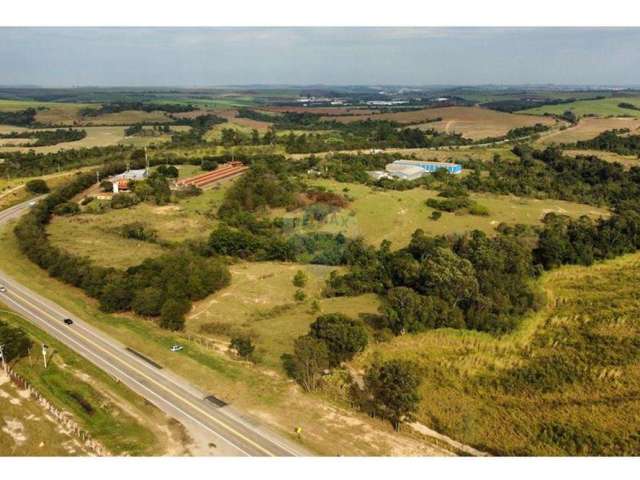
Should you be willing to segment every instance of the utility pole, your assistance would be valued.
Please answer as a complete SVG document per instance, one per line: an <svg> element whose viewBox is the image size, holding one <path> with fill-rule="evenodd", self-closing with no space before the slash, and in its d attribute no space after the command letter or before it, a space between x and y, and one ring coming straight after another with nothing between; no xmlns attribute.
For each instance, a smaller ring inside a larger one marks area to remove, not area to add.
<svg viewBox="0 0 640 480"><path fill-rule="evenodd" d="M97 181L98 185L100 182L100 172L98 171L96 171Z"/></svg>
<svg viewBox="0 0 640 480"><path fill-rule="evenodd" d="M149 163L147 150L147 146L145 146L144 149L145 155L146 173L147 177L149 174Z"/></svg>
<svg viewBox="0 0 640 480"><path fill-rule="evenodd" d="M2 361L3 370L6 372L7 372L6 364L4 354L4 345L0 344L0 358Z"/></svg>
<svg viewBox="0 0 640 480"><path fill-rule="evenodd" d="M42 344L42 352L44 363L44 367L46 370L47 366L47 353L48 347L46 344Z"/></svg>

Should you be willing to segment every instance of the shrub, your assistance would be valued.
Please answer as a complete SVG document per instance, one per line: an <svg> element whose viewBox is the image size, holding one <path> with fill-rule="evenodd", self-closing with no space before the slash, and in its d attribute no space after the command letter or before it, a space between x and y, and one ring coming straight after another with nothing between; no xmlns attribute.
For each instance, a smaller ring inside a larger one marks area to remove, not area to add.
<svg viewBox="0 0 640 480"><path fill-rule="evenodd" d="M54 208L54 214L64 216L70 215L74 215L80 212L80 208L78 204L74 202L65 202L58 205Z"/></svg>
<svg viewBox="0 0 640 480"><path fill-rule="evenodd" d="M218 164L216 161L208 160L203 160L201 164L201 169L205 171L211 171L215 170L218 166Z"/></svg>
<svg viewBox="0 0 640 480"><path fill-rule="evenodd" d="M484 216L488 216L491 214L490 213L487 207L483 205L473 202L470 206L468 211L471 215Z"/></svg>
<svg viewBox="0 0 640 480"><path fill-rule="evenodd" d="M127 208L136 204L140 202L136 195L127 193L118 193L112 196L111 203L111 208L116 209Z"/></svg>
<svg viewBox="0 0 640 480"><path fill-rule="evenodd" d="M128 224L123 225L118 229L118 233L124 238L152 242L152 243L157 241L157 232L155 229L147 228L143 223L139 222L133 222Z"/></svg>
<svg viewBox="0 0 640 480"><path fill-rule="evenodd" d="M307 391L313 391L318 388L323 371L329 367L329 352L326 343L311 336L308 335L297 338L294 342L294 354L284 354L282 357L284 367L288 374L293 378Z"/></svg>
<svg viewBox="0 0 640 480"><path fill-rule="evenodd" d="M236 351L238 355L244 358L247 358L251 356L255 349L255 347L250 337L246 336L238 336L231 339L230 348Z"/></svg>
<svg viewBox="0 0 640 480"><path fill-rule="evenodd" d="M295 275L292 282L295 287L301 288L305 287L307 282L307 277L305 273L301 270L298 270Z"/></svg>
<svg viewBox="0 0 640 480"><path fill-rule="evenodd" d="M162 328L175 331L178 330L183 330L185 321L184 315L191 309L191 302L185 298L180 298L176 299L170 298L165 301L161 309L160 321L159 323Z"/></svg>
<svg viewBox="0 0 640 480"><path fill-rule="evenodd" d="M47 184L44 180L40 179L33 179L26 183L25 187L29 192L37 194L44 194L49 192L50 190Z"/></svg>
<svg viewBox="0 0 640 480"><path fill-rule="evenodd" d="M294 295L294 299L298 302L302 302L305 300L306 296L306 295L303 290L297 289Z"/></svg>
<svg viewBox="0 0 640 480"><path fill-rule="evenodd" d="M439 220L442 216L442 212L438 211L439 210L434 210L431 215L431 219L435 221Z"/></svg>
<svg viewBox="0 0 640 480"><path fill-rule="evenodd" d="M110 181L106 180L102 180L99 185L101 190L104 192L112 192L113 190L113 183Z"/></svg>
<svg viewBox="0 0 640 480"><path fill-rule="evenodd" d="M136 291L133 299L131 305L132 310L139 315L148 316L156 316L160 315L163 304L165 300L165 293L160 288L154 287L148 287Z"/></svg>
<svg viewBox="0 0 640 480"><path fill-rule="evenodd" d="M23 330L13 327L0 319L0 345L4 345L3 353L5 362L9 362L16 358L23 357L27 355L32 343Z"/></svg>

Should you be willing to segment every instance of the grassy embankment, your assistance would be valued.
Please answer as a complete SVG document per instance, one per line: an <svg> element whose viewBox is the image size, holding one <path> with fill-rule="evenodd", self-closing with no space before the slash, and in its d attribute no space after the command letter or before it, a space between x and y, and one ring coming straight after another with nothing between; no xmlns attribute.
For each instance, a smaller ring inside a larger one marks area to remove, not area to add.
<svg viewBox="0 0 640 480"><path fill-rule="evenodd" d="M173 429L172 435L178 435L178 427L172 423L158 410L129 389L70 350L62 344L18 316L7 311L5 306L0 305L0 318L10 324L18 326L27 332L35 344L29 356L18 361L13 368L24 377L44 396L59 409L70 412L76 421L112 453L118 455L158 455L167 453L172 441L167 435ZM46 370L43 365L39 347L44 342L50 347L50 360ZM33 454L37 454L38 446L33 443L39 436L35 436L25 442L25 447Z"/></svg>
<svg viewBox="0 0 640 480"><path fill-rule="evenodd" d="M419 420L463 442L493 453L509 455L637 455L640 451L638 428L640 420L640 361L637 341L640 328L636 286L640 278L640 254L634 254L591 267L565 267L545 275L540 284L548 292L549 306L525 320L514 333L498 338L478 332L439 330L399 337L388 343L375 345L355 361L355 368L362 367L376 355L386 358L402 358L414 360L420 365L423 379Z"/></svg>

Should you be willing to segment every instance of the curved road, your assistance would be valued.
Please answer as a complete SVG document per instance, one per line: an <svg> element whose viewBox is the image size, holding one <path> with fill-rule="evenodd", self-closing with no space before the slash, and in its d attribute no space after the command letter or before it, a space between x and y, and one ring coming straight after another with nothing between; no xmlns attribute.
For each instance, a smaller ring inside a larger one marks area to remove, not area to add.
<svg viewBox="0 0 640 480"><path fill-rule="evenodd" d="M124 384L172 417L181 422L196 440L202 443L215 445L210 454L234 456L286 456L309 455L307 451L250 420L228 406L218 401L208 393L200 391L183 379L150 360L130 350L124 345L89 325L51 301L43 297L12 279L2 271L0 265L0 283L6 287L7 292L0 292L0 300L29 321ZM0 226L12 219L17 218L29 209L33 199L0 212ZM65 325L63 318L73 318L73 325Z"/></svg>

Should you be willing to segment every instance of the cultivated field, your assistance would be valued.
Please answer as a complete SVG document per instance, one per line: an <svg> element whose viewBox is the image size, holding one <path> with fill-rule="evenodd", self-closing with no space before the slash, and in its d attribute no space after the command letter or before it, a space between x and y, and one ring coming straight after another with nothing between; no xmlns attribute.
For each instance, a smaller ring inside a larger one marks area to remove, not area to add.
<svg viewBox="0 0 640 480"><path fill-rule="evenodd" d="M629 103L640 108L640 97L612 97L596 100L580 100L570 103L554 105L548 105L521 111L521 113L540 115L547 113L561 115L567 111L573 111L577 116L592 115L596 115L601 117L612 116L625 116L640 117L640 110L621 108L617 104L624 103Z"/></svg>
<svg viewBox="0 0 640 480"><path fill-rule="evenodd" d="M565 267L544 275L541 285L547 292L549 306L524 321L514 333L499 337L477 332L444 329L398 337L387 343L374 345L355 361L354 369L363 368L376 353L385 358L408 358L420 364L423 381L418 419L435 429L482 450L503 455L638 455L637 428L638 423L640 371L636 347L632 346L640 330L636 286L640 278L640 255L634 254L591 267Z"/></svg>
<svg viewBox="0 0 640 480"><path fill-rule="evenodd" d="M315 180L310 183L344 194L344 188L348 189L347 194L354 199L348 207L330 215L325 222L312 224L305 230L314 231L341 232L350 237L362 236L368 243L377 246L383 240L392 241L392 248L401 248L407 244L413 232L419 228L432 235L456 233L477 229L490 234L495 233L497 225L502 222L510 223L538 224L545 214L551 212L566 214L576 217L583 215L596 216L608 215L606 210L582 204L555 200L541 200L489 194L472 194L471 199L488 208L490 216L482 216L443 212L442 217L436 221L429 219L434 210L425 204L427 199L437 197L437 192L423 189L416 189L404 191L377 191L361 184L343 183L330 180ZM290 217L301 216L302 212L296 211L288 213L278 209L272 215Z"/></svg>
<svg viewBox="0 0 640 480"><path fill-rule="evenodd" d="M577 125L569 127L564 130L553 132L541 137L537 143L544 145L567 143L573 143L580 140L588 140L593 138L605 131L615 129L628 129L636 134L640 133L640 119L628 118L603 118L587 117L581 119Z"/></svg>
<svg viewBox="0 0 640 480"><path fill-rule="evenodd" d="M390 120L405 124L415 124L415 128L434 129L450 133L460 133L465 137L473 139L502 136L511 129L519 127L530 126L540 123L551 126L556 123L554 119L494 111L477 107L447 107L443 108L432 108L403 112L385 113L381 114L326 117L324 118L346 123L366 119ZM436 122L430 121L439 118L443 120Z"/></svg>

